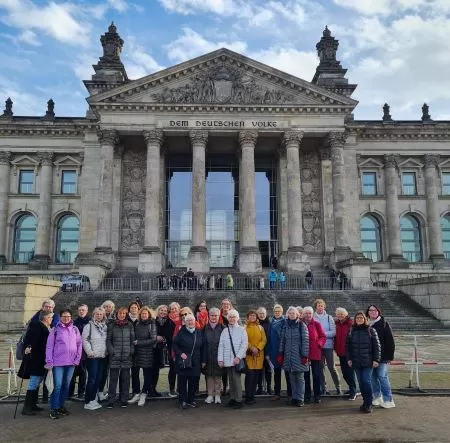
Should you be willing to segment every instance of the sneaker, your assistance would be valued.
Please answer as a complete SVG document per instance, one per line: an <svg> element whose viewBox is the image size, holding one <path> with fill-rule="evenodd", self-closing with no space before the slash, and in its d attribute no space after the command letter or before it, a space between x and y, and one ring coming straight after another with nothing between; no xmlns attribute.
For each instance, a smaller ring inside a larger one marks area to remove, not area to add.
<svg viewBox="0 0 450 443"><path fill-rule="evenodd" d="M58 410L51 410L49 416L52 419L59 419L59 415L57 411Z"/></svg>
<svg viewBox="0 0 450 443"><path fill-rule="evenodd" d="M84 405L84 409L89 410L94 410L98 409L102 407L101 405L93 401L90 402Z"/></svg>
<svg viewBox="0 0 450 443"><path fill-rule="evenodd" d="M296 406L299 407L304 407L305 404L304 401L300 400L296 402Z"/></svg>
<svg viewBox="0 0 450 443"><path fill-rule="evenodd" d="M372 406L381 406L381 405L383 402L383 400L381 396L376 396L378 397L373 397L372 404Z"/></svg>
<svg viewBox="0 0 450 443"><path fill-rule="evenodd" d="M315 397L314 399L314 403L319 404L321 403L321 401L320 397Z"/></svg>
<svg viewBox="0 0 450 443"><path fill-rule="evenodd" d="M92 402L97 408L101 408L102 406L97 400L93 400Z"/></svg>
<svg viewBox="0 0 450 443"><path fill-rule="evenodd" d="M351 401L355 401L357 396L355 392L354 394L349 394L348 400Z"/></svg>
<svg viewBox="0 0 450 443"><path fill-rule="evenodd" d="M180 409L186 410L184 409L187 409L187 403L183 402L179 405Z"/></svg>
<svg viewBox="0 0 450 443"><path fill-rule="evenodd" d="M194 401L190 403L186 403L187 406L193 408L197 408L197 403Z"/></svg>
<svg viewBox="0 0 450 443"><path fill-rule="evenodd" d="M373 408L370 404L370 406L368 406L363 409L363 413L371 413L373 412Z"/></svg>
<svg viewBox="0 0 450 443"><path fill-rule="evenodd" d="M109 404L108 402L107 408L109 409L113 409L115 405L114 402L110 402Z"/></svg>
<svg viewBox="0 0 450 443"><path fill-rule="evenodd" d="M162 397L162 394L158 392L155 389L150 395L150 397L158 398Z"/></svg>
<svg viewBox="0 0 450 443"><path fill-rule="evenodd" d="M384 402L384 401L379 405L383 408L389 409L390 408L394 408L396 407L394 401L392 400L393 401L388 401Z"/></svg>
<svg viewBox="0 0 450 443"><path fill-rule="evenodd" d="M205 403L210 404L214 402L214 399L212 395L208 395L205 400Z"/></svg>
<svg viewBox="0 0 450 443"><path fill-rule="evenodd" d="M133 404L138 402L140 398L140 394L138 393L136 394L134 394L132 398L129 401L128 399L128 404Z"/></svg>
<svg viewBox="0 0 450 443"><path fill-rule="evenodd" d="M141 393L139 398L138 405L139 406L144 406L146 401L147 394L145 393Z"/></svg>
<svg viewBox="0 0 450 443"><path fill-rule="evenodd" d="M177 397L178 397L178 393L173 389L168 393L168 396L172 398Z"/></svg>
<svg viewBox="0 0 450 443"><path fill-rule="evenodd" d="M108 394L104 394L103 392L99 392L97 396L98 396L99 403L100 402L107 400L108 396Z"/></svg>
<svg viewBox="0 0 450 443"><path fill-rule="evenodd" d="M215 398L214 403L217 404L221 404L221 397L219 396L215 396Z"/></svg>
<svg viewBox="0 0 450 443"><path fill-rule="evenodd" d="M64 407L57 409L57 413L62 416L66 416L70 415L70 412Z"/></svg>
<svg viewBox="0 0 450 443"><path fill-rule="evenodd" d="M121 408L127 408L128 407L128 403L126 402L121 402Z"/></svg>
<svg viewBox="0 0 450 443"><path fill-rule="evenodd" d="M236 401L232 407L234 408L232 409L241 409L242 407L242 402L238 402Z"/></svg>

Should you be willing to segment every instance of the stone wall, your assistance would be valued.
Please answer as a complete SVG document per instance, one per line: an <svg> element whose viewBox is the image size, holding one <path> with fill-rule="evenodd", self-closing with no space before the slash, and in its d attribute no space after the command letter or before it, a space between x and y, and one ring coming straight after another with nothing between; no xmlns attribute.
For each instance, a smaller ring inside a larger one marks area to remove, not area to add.
<svg viewBox="0 0 450 443"><path fill-rule="evenodd" d="M450 275L438 275L414 279L402 280L397 281L397 288L410 296L412 300L419 304L445 325L450 327Z"/></svg>
<svg viewBox="0 0 450 443"><path fill-rule="evenodd" d="M60 281L49 280L33 277L5 277L0 279L0 332L9 331L22 328L35 312L40 309L44 299L53 297L59 291Z"/></svg>

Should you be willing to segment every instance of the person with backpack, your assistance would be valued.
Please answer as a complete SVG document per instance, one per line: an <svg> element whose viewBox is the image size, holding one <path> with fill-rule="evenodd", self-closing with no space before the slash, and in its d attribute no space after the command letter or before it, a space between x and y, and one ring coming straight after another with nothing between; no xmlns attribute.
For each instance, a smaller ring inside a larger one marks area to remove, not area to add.
<svg viewBox="0 0 450 443"><path fill-rule="evenodd" d="M84 409L89 410L94 410L102 407L97 400L97 395L99 390L100 382L106 362L106 348L107 328L105 312L101 306L94 309L92 318L83 330L82 336L83 340L83 349L86 355L87 380L85 394L85 402Z"/></svg>
<svg viewBox="0 0 450 443"><path fill-rule="evenodd" d="M309 369L309 336L307 327L299 318L298 310L291 305L286 312L287 318L282 329L279 349L278 362L289 375L291 384L292 398L288 404L299 407L304 407L304 402L305 386L304 375Z"/></svg>
<svg viewBox="0 0 450 443"><path fill-rule="evenodd" d="M18 372L18 376L23 379L29 379L22 415L33 416L39 411L44 409L38 406L38 392L40 384L42 383L47 373L45 366L45 362L46 346L50 327L54 313L43 309L39 314L40 322L31 322L23 339L24 347L24 354L22 362Z"/></svg>
<svg viewBox="0 0 450 443"><path fill-rule="evenodd" d="M354 317L354 323L347 337L346 350L348 366L354 369L356 374L363 399L363 403L360 408L361 412L368 413L372 413L372 401L373 399L371 382L373 369L378 367L381 357L381 349L380 344L376 330L369 326L369 321L364 312L358 311Z"/></svg>

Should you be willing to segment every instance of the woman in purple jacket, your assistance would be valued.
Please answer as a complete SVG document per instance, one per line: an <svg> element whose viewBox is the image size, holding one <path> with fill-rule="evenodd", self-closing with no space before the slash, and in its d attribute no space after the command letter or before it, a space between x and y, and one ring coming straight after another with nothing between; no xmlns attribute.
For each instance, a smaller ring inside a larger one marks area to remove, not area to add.
<svg viewBox="0 0 450 443"><path fill-rule="evenodd" d="M51 404L50 419L57 419L61 416L70 414L63 405L68 396L70 383L73 375L74 369L80 362L82 351L82 340L78 328L73 325L72 318L72 314L70 310L66 309L60 312L60 320L56 326L52 328L48 337L46 349L46 369L52 369L54 388L51 397Z"/></svg>

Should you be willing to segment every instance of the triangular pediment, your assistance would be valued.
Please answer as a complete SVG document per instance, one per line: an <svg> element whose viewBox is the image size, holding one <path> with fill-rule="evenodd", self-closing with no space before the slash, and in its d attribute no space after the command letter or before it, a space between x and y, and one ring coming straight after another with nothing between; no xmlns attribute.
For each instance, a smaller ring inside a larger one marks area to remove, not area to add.
<svg viewBox="0 0 450 443"><path fill-rule="evenodd" d="M107 104L129 105L133 104L166 105L222 105L264 106L273 105L282 107L309 106L315 108L343 108L347 112L351 112L357 104L355 100L335 93L224 48L128 83L89 98L88 102L92 106Z"/></svg>
<svg viewBox="0 0 450 443"><path fill-rule="evenodd" d="M383 167L383 163L373 158L368 158L363 161L360 162L358 166L362 169L362 168L369 169L369 168L374 169L379 169Z"/></svg>
<svg viewBox="0 0 450 443"><path fill-rule="evenodd" d="M424 167L423 163L419 162L419 161L413 158L408 158L398 164L399 168L406 169L410 168L411 169L420 169Z"/></svg>

